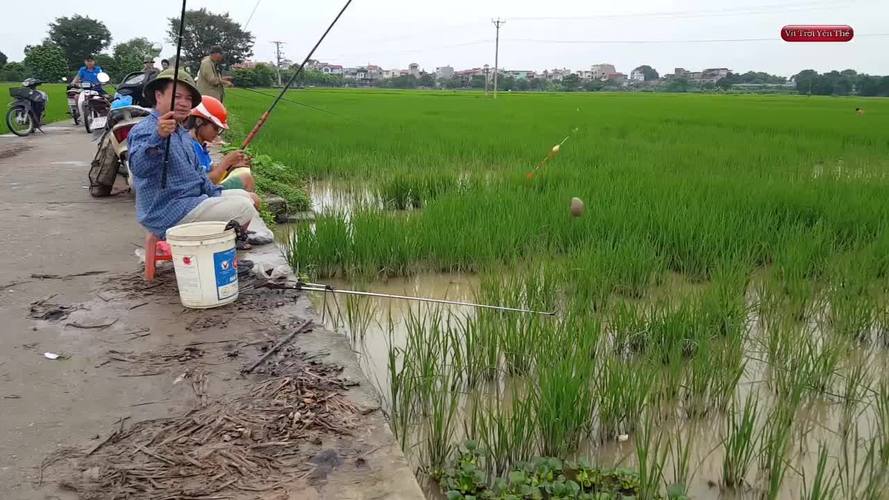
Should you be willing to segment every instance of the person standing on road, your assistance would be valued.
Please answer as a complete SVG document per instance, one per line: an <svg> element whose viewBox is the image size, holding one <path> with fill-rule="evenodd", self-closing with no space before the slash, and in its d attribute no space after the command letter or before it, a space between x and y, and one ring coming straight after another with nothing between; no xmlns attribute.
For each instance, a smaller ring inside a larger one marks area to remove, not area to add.
<svg viewBox="0 0 889 500"><path fill-rule="evenodd" d="M217 65L223 60L222 50L220 46L213 46L210 51L210 55L203 58L200 65L197 81L197 87L201 94L217 98L220 102L224 101L224 88L232 85L230 78L221 76Z"/></svg>
<svg viewBox="0 0 889 500"><path fill-rule="evenodd" d="M156 77L159 72L154 65L154 60L150 58L145 58L143 68L143 72L145 75L144 82L146 83L152 80Z"/></svg>
<svg viewBox="0 0 889 500"><path fill-rule="evenodd" d="M259 202L257 196L241 189L224 190L212 184L198 162L189 132L181 126L202 99L191 76L183 70L179 71L175 102L175 110L171 110L174 69L167 69L146 85L144 92L145 99L153 108L152 113L134 127L128 137L130 165L136 197L137 222L161 239L167 230L179 224L204 221L237 222L244 230L257 213L254 204ZM169 140L169 160L166 186L163 186L165 143ZM250 247L239 242L239 248Z"/></svg>

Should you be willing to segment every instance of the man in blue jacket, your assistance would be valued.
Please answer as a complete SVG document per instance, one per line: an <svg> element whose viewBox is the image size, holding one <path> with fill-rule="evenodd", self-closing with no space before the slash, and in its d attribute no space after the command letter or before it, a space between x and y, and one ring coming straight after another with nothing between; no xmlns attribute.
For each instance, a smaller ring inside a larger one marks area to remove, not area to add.
<svg viewBox="0 0 889 500"><path fill-rule="evenodd" d="M75 85L81 82L87 82L92 85L92 89L97 90L101 95L105 93L98 79L98 74L104 71L99 65L97 65L93 56L87 55L84 61L84 65L78 71L72 82Z"/></svg>
<svg viewBox="0 0 889 500"><path fill-rule="evenodd" d="M179 224L203 221L237 222L244 229L257 214L253 204L259 202L255 194L239 189L224 190L212 184L198 163L189 132L180 124L188 118L192 108L201 102L201 97L191 76L180 68L175 101L175 110L171 110L173 68L162 72L144 87L144 96L153 107L152 113L133 128L128 137L130 165L136 197L137 221L158 237L163 239L168 229ZM162 186L165 143L169 137L170 143L166 187Z"/></svg>

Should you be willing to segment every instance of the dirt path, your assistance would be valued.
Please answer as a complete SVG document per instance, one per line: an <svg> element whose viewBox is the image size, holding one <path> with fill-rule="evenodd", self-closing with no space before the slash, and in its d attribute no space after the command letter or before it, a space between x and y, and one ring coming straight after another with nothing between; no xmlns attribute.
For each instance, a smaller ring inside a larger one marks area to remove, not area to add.
<svg viewBox="0 0 889 500"><path fill-rule="evenodd" d="M140 279L141 266L134 254L144 234L135 222L133 202L129 196L100 200L90 198L85 187L87 171L95 146L81 128L49 126L46 134L23 139L0 136L0 216L5 221L6 233L0 244L4 264L0 268L0 472L0 498L31 499L64 498L113 498L112 486L124 492L135 483L116 474L125 466L151 472L141 485L154 491L120 495L150 498L174 491L179 475L196 474L204 488L220 498L419 498L423 497L387 427L369 383L363 378L345 339L315 326L312 332L297 334L291 346L254 375L242 376L240 370L314 314L305 298L254 288L247 278L243 297L234 305L210 312L186 310L179 304L170 270L149 287ZM149 439L179 427L186 417L205 425L192 433L204 440L219 440L215 447L195 455L196 441L183 438L175 451ZM248 413L272 401L271 420L288 404L290 427L250 427ZM213 416L229 411L231 420L245 419L240 427L212 426ZM292 386L272 394L270 380L309 380ZM62 359L49 360L44 353L60 354ZM264 491L247 491L258 485L271 486ZM263 448L263 455L243 455Z"/></svg>

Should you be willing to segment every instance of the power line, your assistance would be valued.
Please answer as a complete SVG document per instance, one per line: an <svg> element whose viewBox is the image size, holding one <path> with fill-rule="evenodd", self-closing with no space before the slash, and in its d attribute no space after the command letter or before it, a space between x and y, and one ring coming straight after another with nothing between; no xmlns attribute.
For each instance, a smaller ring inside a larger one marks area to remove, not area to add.
<svg viewBox="0 0 889 500"><path fill-rule="evenodd" d="M846 5L852 4L854 0L847 0L839 2L828 2L824 0L814 2L800 2L765 5L723 9L685 11L667 11L655 12L592 14L585 16L536 16L510 17L509 21L575 21L653 17L658 18L693 18L768 14L818 10L828 10L841 8Z"/></svg>

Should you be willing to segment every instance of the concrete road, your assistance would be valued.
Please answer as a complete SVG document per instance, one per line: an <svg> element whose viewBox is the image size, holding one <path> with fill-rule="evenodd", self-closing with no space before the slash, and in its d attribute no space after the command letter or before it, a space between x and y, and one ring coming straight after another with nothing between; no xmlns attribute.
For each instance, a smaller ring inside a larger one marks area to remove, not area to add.
<svg viewBox="0 0 889 500"><path fill-rule="evenodd" d="M0 419L0 499L78 498L77 493L58 487L63 478L53 470L70 449L86 450L102 441L124 418L129 422L181 414L196 404L191 384L177 382L184 371L198 366L208 372L207 397L220 398L245 391L256 381L238 375L245 358L258 357L255 339L273 339L295 320L314 315L306 299L276 304L274 310L253 311L244 301L213 311L194 311L181 308L174 288L144 297L132 293L134 283L141 287L141 265L133 251L142 246L144 233L135 220L133 198L128 194L101 200L89 197L87 174L96 146L82 128L57 124L27 139L0 135L0 215L5 227L0 242ZM361 464L345 463L318 482L283 485L273 497L250 495L244 498L421 498L421 493L379 410L366 414L354 436L327 439L317 448L361 455ZM360 371L344 337L320 330L298 337L295 344L306 353L345 367L343 375L362 384L347 395L362 408L375 408L375 395ZM109 351L127 352L129 356L179 351L196 343L202 347L202 359L172 363L155 373L110 360ZM54 305L69 308L62 319L34 319ZM61 354L68 359L49 360L43 353ZM65 277L91 271L98 273L91 276Z"/></svg>

